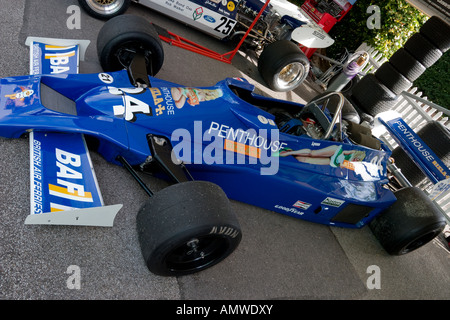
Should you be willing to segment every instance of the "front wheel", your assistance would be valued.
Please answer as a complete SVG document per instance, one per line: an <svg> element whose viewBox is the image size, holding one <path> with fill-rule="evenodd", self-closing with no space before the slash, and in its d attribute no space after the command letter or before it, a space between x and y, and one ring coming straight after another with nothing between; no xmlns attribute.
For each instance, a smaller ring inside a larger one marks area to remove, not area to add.
<svg viewBox="0 0 450 320"><path fill-rule="evenodd" d="M99 19L106 20L125 13L129 6L132 0L79 0L80 6L91 16Z"/></svg>
<svg viewBox="0 0 450 320"><path fill-rule="evenodd" d="M310 65L307 57L296 44L288 40L281 40L272 43L265 47L258 60L258 69L263 79L272 90L282 92L291 91L300 85L306 78L309 72Z"/></svg>
<svg viewBox="0 0 450 320"><path fill-rule="evenodd" d="M100 63L104 71L108 72L120 70L129 66L135 54L139 52L144 53L147 74L152 76L156 75L163 65L164 57L164 51L160 39L156 30L152 24L143 17L132 15L120 15L106 22L101 29L97 38L97 51Z"/></svg>
<svg viewBox="0 0 450 320"><path fill-rule="evenodd" d="M190 181L176 184L161 190L150 198L141 209L137 216L137 230L142 253L148 268L153 273L164 276L180 276L195 273L213 266L222 261L234 251L240 242L241 238L241 229L228 199L222 189L213 183L201 181Z"/></svg>
<svg viewBox="0 0 450 320"><path fill-rule="evenodd" d="M389 254L394 255L402 255L418 249L436 237L444 228L446 224L445 218L440 211L430 199L419 189L415 187L410 187L399 190L395 194L397 200L393 205L374 219L370 224L370 228L380 243Z"/></svg>

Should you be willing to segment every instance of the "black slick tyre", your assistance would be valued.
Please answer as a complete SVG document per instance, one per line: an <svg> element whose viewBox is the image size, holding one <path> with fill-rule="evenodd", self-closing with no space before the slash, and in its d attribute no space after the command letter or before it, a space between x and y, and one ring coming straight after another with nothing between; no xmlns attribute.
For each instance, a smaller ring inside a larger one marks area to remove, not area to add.
<svg viewBox="0 0 450 320"><path fill-rule="evenodd" d="M393 205L374 219L370 224L370 228L380 243L387 252L392 255L402 255L413 251L421 247L436 237L444 228L446 224L446 220L440 211L428 197L418 188L413 187L401 189L395 193L397 200Z"/></svg>
<svg viewBox="0 0 450 320"><path fill-rule="evenodd" d="M78 0L80 6L91 16L98 19L106 20L122 14L126 12L132 0L110 0L106 1L94 0Z"/></svg>
<svg viewBox="0 0 450 320"><path fill-rule="evenodd" d="M372 116L376 116L377 114L391 109L397 101L397 95L390 90L376 78L374 74L367 74L355 85L352 91L351 100L356 103L359 108L364 112Z"/></svg>
<svg viewBox="0 0 450 320"><path fill-rule="evenodd" d="M407 40L403 47L423 65L427 68L431 67L434 63L438 61L442 55L442 51L440 50L428 40L423 35L419 33L415 33L414 35Z"/></svg>
<svg viewBox="0 0 450 320"><path fill-rule="evenodd" d="M107 21L101 29L98 35L97 42L97 51L100 63L104 71L117 71L127 67L130 63L134 54L139 51L144 53L147 67L147 74L154 76L161 69L164 59L164 53L161 41L153 25L144 18L139 16L131 15L120 15Z"/></svg>
<svg viewBox="0 0 450 320"><path fill-rule="evenodd" d="M450 25L440 18L436 16L431 16L427 21L420 29L419 32L424 36L440 50L445 53L450 47Z"/></svg>
<svg viewBox="0 0 450 320"><path fill-rule="evenodd" d="M242 237L240 227L236 217L231 208L231 204L222 189L213 183L201 181L190 181L176 184L159 191L148 200L137 214L137 226L138 236L143 256L149 270L153 273L164 276L180 276L201 271L222 261L236 249Z"/></svg>
<svg viewBox="0 0 450 320"><path fill-rule="evenodd" d="M440 123L436 121L431 121L418 131L417 134L423 141L436 155L447 167L450 167L450 131ZM402 172L412 185L417 186L426 181L427 177L411 159L402 148L398 147L393 150L392 155L398 168L400 168Z"/></svg>
<svg viewBox="0 0 450 320"><path fill-rule="evenodd" d="M410 82L414 82L417 79L426 71L426 67L418 61L407 51L403 48L400 48L393 54L389 60L389 63L401 74L407 78Z"/></svg>
<svg viewBox="0 0 450 320"><path fill-rule="evenodd" d="M385 62L377 69L375 73L375 77L390 90L395 94L398 95L404 91L411 87L412 83L403 75L395 69L391 63Z"/></svg>
<svg viewBox="0 0 450 320"><path fill-rule="evenodd" d="M258 69L263 79L272 90L282 92L291 91L300 85L306 78L309 72L310 65L307 57L296 44L288 40L281 40L272 43L265 47L258 60Z"/></svg>

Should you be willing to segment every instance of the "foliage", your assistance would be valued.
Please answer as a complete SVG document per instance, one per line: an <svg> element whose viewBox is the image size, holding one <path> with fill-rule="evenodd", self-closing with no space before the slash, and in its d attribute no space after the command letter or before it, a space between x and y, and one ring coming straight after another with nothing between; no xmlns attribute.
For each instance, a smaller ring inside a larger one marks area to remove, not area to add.
<svg viewBox="0 0 450 320"><path fill-rule="evenodd" d="M344 46L351 51L356 49L361 43L365 42L375 48L388 58L408 40L420 27L428 18L428 17L410 5L404 0L385 0L381 1L365 0L358 0L346 16L338 23L333 28L330 32L330 36L334 38L336 42L327 52L331 54L340 52ZM379 28L368 28L367 21L374 21L374 17L375 11L367 9L373 5L379 6L380 20Z"/></svg>
<svg viewBox="0 0 450 320"><path fill-rule="evenodd" d="M429 68L415 81L413 85L420 89L429 100L445 108L450 109L450 90L449 86L450 80L450 75L448 71L450 70L450 51L447 51L434 65Z"/></svg>

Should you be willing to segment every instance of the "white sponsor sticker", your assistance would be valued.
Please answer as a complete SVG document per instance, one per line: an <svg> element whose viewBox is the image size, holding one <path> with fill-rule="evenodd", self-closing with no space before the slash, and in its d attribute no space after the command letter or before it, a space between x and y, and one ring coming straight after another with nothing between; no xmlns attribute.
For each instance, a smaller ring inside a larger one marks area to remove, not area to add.
<svg viewBox="0 0 450 320"><path fill-rule="evenodd" d="M327 197L326 199L321 202L321 204L336 207L340 207L345 201L338 199L333 198L331 197Z"/></svg>

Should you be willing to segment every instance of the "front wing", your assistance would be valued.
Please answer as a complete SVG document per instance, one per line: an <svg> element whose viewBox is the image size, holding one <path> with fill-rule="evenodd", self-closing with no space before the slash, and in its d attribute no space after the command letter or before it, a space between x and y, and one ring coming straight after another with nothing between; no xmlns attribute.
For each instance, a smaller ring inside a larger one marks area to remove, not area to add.
<svg viewBox="0 0 450 320"><path fill-rule="evenodd" d="M83 135L75 133L62 133L38 131L31 131L30 136L30 215L25 219L25 224L79 225L96 226L112 226L115 216L123 205L104 206L102 196L100 191L87 147ZM82 40L70 40L28 37L26 43L30 48L30 74L65 74L78 73L79 67L79 61L84 59L84 53L90 41ZM18 99L22 97L12 97Z"/></svg>

